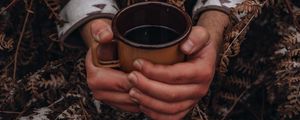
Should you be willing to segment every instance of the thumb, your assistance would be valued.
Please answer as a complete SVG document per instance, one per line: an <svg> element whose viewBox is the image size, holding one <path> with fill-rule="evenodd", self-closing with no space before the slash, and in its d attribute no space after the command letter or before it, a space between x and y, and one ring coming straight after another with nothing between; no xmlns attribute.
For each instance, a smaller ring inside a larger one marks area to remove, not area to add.
<svg viewBox="0 0 300 120"><path fill-rule="evenodd" d="M92 23L90 25L90 31L93 39L97 41L98 43L103 44L101 43L106 43L110 42L113 38L113 34L111 28L111 20L105 19L99 19L97 20L91 21Z"/></svg>
<svg viewBox="0 0 300 120"><path fill-rule="evenodd" d="M198 26L194 27L193 27L191 32L187 40L181 45L181 49L186 55L190 55L200 50L208 44L210 36L208 32L205 28Z"/></svg>

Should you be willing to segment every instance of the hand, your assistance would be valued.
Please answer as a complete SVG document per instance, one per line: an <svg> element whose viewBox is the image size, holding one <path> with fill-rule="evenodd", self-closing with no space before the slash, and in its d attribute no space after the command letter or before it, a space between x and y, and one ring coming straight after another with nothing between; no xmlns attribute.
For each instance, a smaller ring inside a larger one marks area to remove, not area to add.
<svg viewBox="0 0 300 120"><path fill-rule="evenodd" d="M126 74L123 72L109 68L102 68L94 66L92 59L91 50L89 50L86 56L86 62L87 82L89 87L93 93L95 99L100 100L105 103L125 111L132 112L139 112L139 108L130 98L128 93L131 87ZM93 47L99 44L104 44L112 41L113 35L110 28L111 24L111 20L105 19L99 19L91 21L82 28L81 34L83 38L86 42L89 47Z"/></svg>
<svg viewBox="0 0 300 120"><path fill-rule="evenodd" d="M205 18L200 18L203 22L198 23L206 27L197 26L193 27L188 40L182 44L181 49L184 53L188 55L188 61L171 65L164 65L154 64L145 60L139 59L134 62L134 66L137 70L130 73L128 77L133 87L129 93L133 101L138 102L140 110L152 118L159 120L178 120L183 118L192 108L207 92L214 75L215 68L218 50L223 33L218 30L224 30L224 26L210 23L211 19L216 19L215 15L227 18L224 22L229 21L225 14L218 12L206 13L208 16L204 14Z"/></svg>

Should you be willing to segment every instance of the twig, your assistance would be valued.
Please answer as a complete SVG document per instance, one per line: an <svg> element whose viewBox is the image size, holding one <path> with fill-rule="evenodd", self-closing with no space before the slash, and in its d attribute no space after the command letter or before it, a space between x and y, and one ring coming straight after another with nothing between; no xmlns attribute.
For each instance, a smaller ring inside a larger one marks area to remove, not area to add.
<svg viewBox="0 0 300 120"><path fill-rule="evenodd" d="M238 41L238 38L246 29L255 16L256 15L252 15L250 19L242 29L233 40L229 45L225 51L224 52L225 55L229 50L233 44L234 43Z"/></svg>
<svg viewBox="0 0 300 120"><path fill-rule="evenodd" d="M31 0L29 6L29 8L28 7L29 11L28 9L26 15L22 28L22 29L18 42L14 58L14 64L13 79L15 82L16 78L17 64L18 54L20 47L21 42L23 38L26 28L29 17L31 13L32 12L28 12L31 11L30 9L32 9L33 1L34 0Z"/></svg>
<svg viewBox="0 0 300 120"><path fill-rule="evenodd" d="M56 10L52 8L50 4L49 4L47 0L43 0L46 5L49 9L56 19L60 20L60 16L56 13Z"/></svg>
<svg viewBox="0 0 300 120"><path fill-rule="evenodd" d="M203 112L200 108L198 104L196 107L196 109L198 113L201 118L201 120L208 120L208 119L205 112ZM203 115L205 116L202 116ZM203 118L204 117L206 118Z"/></svg>
<svg viewBox="0 0 300 120"><path fill-rule="evenodd" d="M63 95L62 97L57 100L48 106L48 107L52 107L53 106L64 99Z"/></svg>
<svg viewBox="0 0 300 120"><path fill-rule="evenodd" d="M225 51L224 51L223 55L224 54L226 54L229 50L233 44L234 43L238 40L238 38L246 29L252 21L256 15L254 13L249 20L239 33L237 35L229 45ZM262 2L262 6L264 6L266 2L265 0L263 4ZM224 56L224 55L222 57L223 60Z"/></svg>
<svg viewBox="0 0 300 120"><path fill-rule="evenodd" d="M11 114L19 114L21 112L8 111L0 111L0 113Z"/></svg>
<svg viewBox="0 0 300 120"><path fill-rule="evenodd" d="M244 90L234 102L233 104L223 117L221 120L225 120L226 118L229 114L230 112L231 114L231 112L235 107L237 104L241 99L244 95L245 94L246 94L249 89L245 89L247 90Z"/></svg>
<svg viewBox="0 0 300 120"><path fill-rule="evenodd" d="M15 4L17 0L13 0L13 1L8 4L10 5L7 5L4 9L0 11L0 16L2 14L13 5L14 5L14 2Z"/></svg>

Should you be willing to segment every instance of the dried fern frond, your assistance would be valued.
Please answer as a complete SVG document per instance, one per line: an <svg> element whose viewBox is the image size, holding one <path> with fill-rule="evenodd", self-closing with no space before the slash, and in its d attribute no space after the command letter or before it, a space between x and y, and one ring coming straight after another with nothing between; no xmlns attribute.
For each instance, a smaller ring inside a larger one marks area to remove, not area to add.
<svg viewBox="0 0 300 120"><path fill-rule="evenodd" d="M262 7L261 3L255 0L247 0L241 3L242 4L237 4L236 9L235 7L234 12L241 14L242 13L247 14L251 13L255 15L253 16L258 16L261 11L261 5Z"/></svg>
<svg viewBox="0 0 300 120"><path fill-rule="evenodd" d="M50 74L50 78L51 79L47 80L44 78L43 78L37 83L40 88L49 89L56 89L61 87L64 86L66 81L64 75L62 73L59 73L55 74Z"/></svg>
<svg viewBox="0 0 300 120"><path fill-rule="evenodd" d="M22 65L23 66L31 64L31 63L35 61L34 60L36 56L38 53L37 49L38 45L37 41L33 38L33 33L31 29L29 28L31 28L30 24L27 28L27 29L24 33L24 39L23 37L22 43L20 43L18 55L18 65Z"/></svg>
<svg viewBox="0 0 300 120"><path fill-rule="evenodd" d="M287 118L290 119L294 119L298 117L299 119L300 111L300 88L299 86L300 84L296 84L298 85L292 85L294 86L290 87L289 94L287 97L287 102L283 104L278 107L278 110L281 115L281 117L287 119Z"/></svg>
<svg viewBox="0 0 300 120"><path fill-rule="evenodd" d="M11 104L15 102L16 89L18 85L14 82L13 82L12 78L8 76L8 71L4 70L0 70L0 94L1 92L0 97L0 110L3 106Z"/></svg>
<svg viewBox="0 0 300 120"><path fill-rule="evenodd" d="M47 73L52 72L50 71L56 70L61 66L63 65L63 62L59 60L56 61L52 61L47 64L40 69L35 72L34 73L27 76L24 79L28 81L26 85L26 90L29 91L30 91L30 93L36 97L40 94L39 93L38 90L44 87L48 87L47 88L50 86L53 87L61 85L57 83L61 83L60 78L59 76L57 80L56 78L58 77L52 75L53 81L51 81L52 79L49 80L52 82L50 82L48 81L42 84L41 81L45 81L44 75ZM59 82L55 81L58 80ZM52 85L54 86L51 86Z"/></svg>
<svg viewBox="0 0 300 120"><path fill-rule="evenodd" d="M29 91L30 91L30 93L34 96L38 96L39 92L38 91L38 83L37 82L41 80L42 76L41 74L35 73L29 77L28 80L29 80L27 84L26 90Z"/></svg>
<svg viewBox="0 0 300 120"><path fill-rule="evenodd" d="M192 113L192 118L190 119L195 120L209 120L208 117L208 116L205 109L204 108L206 107L197 105L193 108Z"/></svg>
<svg viewBox="0 0 300 120"><path fill-rule="evenodd" d="M4 33L0 33L0 50L8 50L13 49L13 46L14 42L12 38L6 38L6 35Z"/></svg>
<svg viewBox="0 0 300 120"><path fill-rule="evenodd" d="M83 114L81 113L83 113L82 109L78 103L76 103L70 106L65 110L60 113L57 117L57 119L67 119L80 120L85 118Z"/></svg>
<svg viewBox="0 0 300 120"><path fill-rule="evenodd" d="M300 40L299 33L293 26L286 24L277 24L278 26L281 37L280 41L277 43L273 58L277 63L274 72L275 76L275 80L273 84L269 85L267 89L269 95L268 99L269 99L271 103L278 105L277 111L282 119L300 119L300 101L299 103L300 95L300 86L299 88L300 82L300 58Z"/></svg>
<svg viewBox="0 0 300 120"><path fill-rule="evenodd" d="M245 89L250 87L251 86L251 82L252 82L249 78L245 77L238 78L237 76L230 76L226 78L228 81L228 83L227 84L232 87L236 87L241 89Z"/></svg>
<svg viewBox="0 0 300 120"><path fill-rule="evenodd" d="M60 2L57 0L43 0L43 1L46 5L50 11L49 19L54 19L56 23L60 26L63 26L66 22L66 21L62 19L63 18L59 16L59 12L61 9Z"/></svg>
<svg viewBox="0 0 300 120"><path fill-rule="evenodd" d="M240 46L243 41L244 40L246 35L246 31L249 29L249 25L253 20L254 18L258 16L258 15L261 11L262 7L264 6L266 2L259 3L259 2L252 0L247 0L237 6L233 11L238 14L243 13L248 13L247 15L240 18L241 20L240 22L233 26L225 32L225 36L224 38L226 42L225 42L223 46L223 50L221 56L221 62L218 67L219 72L221 76L224 76L225 74L228 70L227 68L229 64L229 58L237 55L240 51Z"/></svg>

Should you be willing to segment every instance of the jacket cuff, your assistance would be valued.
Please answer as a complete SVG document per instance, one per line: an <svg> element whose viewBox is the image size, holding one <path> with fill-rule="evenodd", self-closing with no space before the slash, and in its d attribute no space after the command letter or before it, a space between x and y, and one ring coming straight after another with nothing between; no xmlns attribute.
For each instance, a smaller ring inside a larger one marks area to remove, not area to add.
<svg viewBox="0 0 300 120"><path fill-rule="evenodd" d="M62 25L63 26L57 25L58 32L58 36L61 43L68 46L78 46L78 45L82 46L83 42L82 40L75 40L79 38L80 38L80 34L75 31L84 24L93 19L100 18L105 18L112 19L113 17L117 12L119 10L114 0L70 0L64 7L60 12L60 15L64 21L66 21L67 22Z"/></svg>
<svg viewBox="0 0 300 120"><path fill-rule="evenodd" d="M225 0L208 0L205 2L204 2L201 0L197 0L197 2L195 6L194 5L193 14L193 21L196 23L202 13L209 10L215 10L223 12L228 15L231 16L233 16L234 21L240 21L241 16L238 14L234 14L236 13L231 12L231 9L235 8L237 5L238 4L242 3L245 0L228 0L224 2L223 1ZM232 15L233 14L235 15Z"/></svg>

